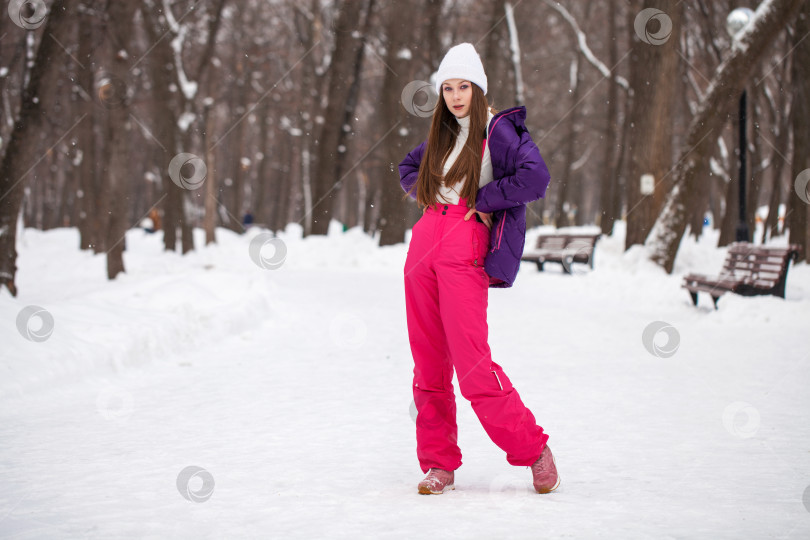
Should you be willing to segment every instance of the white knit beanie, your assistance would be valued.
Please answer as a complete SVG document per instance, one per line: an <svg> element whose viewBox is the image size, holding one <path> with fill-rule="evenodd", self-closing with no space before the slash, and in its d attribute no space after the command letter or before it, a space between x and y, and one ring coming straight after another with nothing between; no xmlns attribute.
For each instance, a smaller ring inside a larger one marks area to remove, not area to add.
<svg viewBox="0 0 810 540"><path fill-rule="evenodd" d="M481 88L485 96L487 92L487 79L481 59L474 47L471 43L465 42L452 47L446 54L443 59L436 74L435 85L435 89L440 96L442 95L441 90L442 83L449 79L459 79L468 80Z"/></svg>

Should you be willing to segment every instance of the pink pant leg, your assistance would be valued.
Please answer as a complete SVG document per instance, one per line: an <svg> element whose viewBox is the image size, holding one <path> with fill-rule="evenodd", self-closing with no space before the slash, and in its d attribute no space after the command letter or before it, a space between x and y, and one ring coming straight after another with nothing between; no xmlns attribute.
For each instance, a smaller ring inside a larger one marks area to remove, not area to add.
<svg viewBox="0 0 810 540"><path fill-rule="evenodd" d="M423 473L431 467L454 470L461 465L461 453L457 445L456 413L452 381L454 367L457 374L461 393L469 401L491 440L506 452L507 461L513 465L531 465L537 460L548 438L499 365L493 361L489 347L486 317L489 278L483 268L489 241L489 229L471 217L469 221L462 220L468 209L462 205L440 205L428 210L414 227L405 267L405 290L409 337L414 360L414 399L417 409L417 453Z"/></svg>
<svg viewBox="0 0 810 540"><path fill-rule="evenodd" d="M548 438L529 409L524 405L517 391L499 365L493 361L488 343L487 307L489 279L483 268L489 242L489 229L473 217L466 221L462 220L467 207L456 210L460 215L454 215L452 205L442 217L445 221L444 234L434 261L438 283L440 311L450 355L457 375L461 393L471 404L482 425L493 442L506 452L507 461L513 465L531 465L537 460Z"/></svg>
<svg viewBox="0 0 810 540"><path fill-rule="evenodd" d="M439 299L437 279L432 264L435 254L433 242L432 216L423 216L414 227L406 261L404 275L407 322L411 349L414 361L413 396L418 414L416 421L417 455L421 469L425 473L432 467L448 470L456 470L461 464L461 452L457 444L456 406L452 383L453 369L449 356L439 309Z"/></svg>

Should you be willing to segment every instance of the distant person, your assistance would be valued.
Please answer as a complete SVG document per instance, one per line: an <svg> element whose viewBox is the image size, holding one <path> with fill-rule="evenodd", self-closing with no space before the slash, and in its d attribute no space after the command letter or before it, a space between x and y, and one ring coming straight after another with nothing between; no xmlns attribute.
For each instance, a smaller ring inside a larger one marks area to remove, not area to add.
<svg viewBox="0 0 810 540"><path fill-rule="evenodd" d="M417 414L416 428L417 455L422 472L428 474L418 485L419 494L439 494L454 487L454 471L462 465L461 452L457 444L456 406L452 383L454 368L457 374L461 393L469 402L492 441L505 452L508 464L531 467L535 491L548 494L559 486L559 475L545 434L500 366L492 360L488 339L487 314L488 288L511 287L516 276L525 239L525 204L544 196L550 178L546 165L525 126L526 107L514 107L497 113L486 101L487 79L480 57L471 43L463 43L451 48L440 64L435 83L439 94L427 140L411 151L399 166L402 188L423 207L423 215L413 227L404 272L407 323L414 364L413 393Z"/></svg>
<svg viewBox="0 0 810 540"><path fill-rule="evenodd" d="M144 217L140 223L140 227L147 233L151 234L155 232L154 224L153 220L149 217Z"/></svg>
<svg viewBox="0 0 810 540"><path fill-rule="evenodd" d="M243 220L243 228L246 230L250 228L253 224L254 220L253 215L249 212L248 212L244 215Z"/></svg>
<svg viewBox="0 0 810 540"><path fill-rule="evenodd" d="M149 213L149 215L141 221L140 225L144 230L146 232L151 234L155 232L160 229L161 221L159 213L157 209L153 208Z"/></svg>
<svg viewBox="0 0 810 540"><path fill-rule="evenodd" d="M161 217L158 208L152 208L149 214L149 216L153 222L155 231L161 230Z"/></svg>

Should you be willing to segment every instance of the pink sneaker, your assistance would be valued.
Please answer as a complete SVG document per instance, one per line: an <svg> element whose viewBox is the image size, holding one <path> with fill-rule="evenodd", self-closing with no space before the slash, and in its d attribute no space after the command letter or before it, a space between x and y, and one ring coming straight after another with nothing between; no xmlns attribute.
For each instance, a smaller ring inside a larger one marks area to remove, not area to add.
<svg viewBox="0 0 810 540"><path fill-rule="evenodd" d="M447 489L454 490L454 472L431 467L426 477L418 484L418 492L421 494L441 494Z"/></svg>
<svg viewBox="0 0 810 540"><path fill-rule="evenodd" d="M560 484L560 479L556 467L555 459L548 445L546 445L538 460L531 466L533 477L533 485L537 492L543 494L556 490Z"/></svg>

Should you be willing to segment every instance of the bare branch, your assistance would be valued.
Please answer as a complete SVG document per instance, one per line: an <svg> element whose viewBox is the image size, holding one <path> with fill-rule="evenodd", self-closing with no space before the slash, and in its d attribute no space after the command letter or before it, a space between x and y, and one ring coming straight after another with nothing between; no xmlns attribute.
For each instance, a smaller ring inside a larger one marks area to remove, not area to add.
<svg viewBox="0 0 810 540"><path fill-rule="evenodd" d="M589 47L584 32L582 32L573 16L561 5L553 3L551 0L544 0L545 3L559 13L569 24L575 33L579 47L584 57L606 78L612 79L614 81L625 90L629 90L629 82L621 76L613 74L609 68L595 56Z"/></svg>

